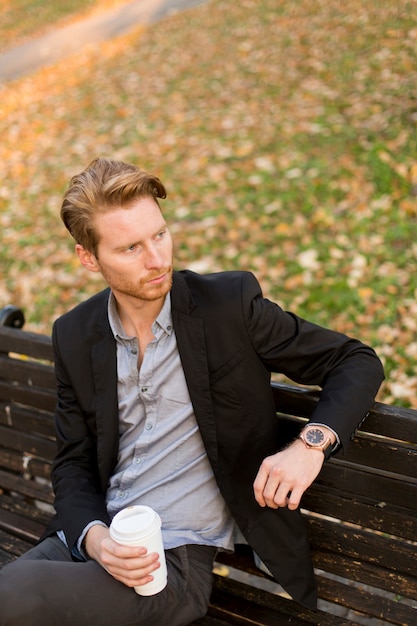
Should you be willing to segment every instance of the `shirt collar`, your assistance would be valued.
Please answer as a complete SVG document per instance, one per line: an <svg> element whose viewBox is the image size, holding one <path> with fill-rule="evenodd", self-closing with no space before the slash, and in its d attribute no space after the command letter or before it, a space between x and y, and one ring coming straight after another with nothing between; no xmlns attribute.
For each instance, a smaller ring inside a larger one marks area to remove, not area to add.
<svg viewBox="0 0 417 626"><path fill-rule="evenodd" d="M121 322L117 309L116 300L112 291L110 291L108 302L108 317L110 326L113 334L116 340L118 339L127 340L132 338L126 334L126 333ZM166 296L161 310L153 325L152 329L155 334L156 330L156 326L158 326L169 335L173 332L172 316L171 311L171 296L170 291Z"/></svg>

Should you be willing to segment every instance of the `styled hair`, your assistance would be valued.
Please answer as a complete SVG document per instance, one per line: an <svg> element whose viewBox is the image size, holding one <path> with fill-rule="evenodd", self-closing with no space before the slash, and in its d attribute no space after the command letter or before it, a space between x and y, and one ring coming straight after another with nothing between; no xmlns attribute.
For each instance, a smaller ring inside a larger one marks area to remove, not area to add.
<svg viewBox="0 0 417 626"><path fill-rule="evenodd" d="M158 198L166 198L166 190L159 178L144 171L131 164L104 158L97 158L91 162L85 170L72 177L67 190L64 195L60 216L66 227L76 242L97 256L99 237L94 225L94 219L96 215L117 208L129 208L137 198L152 197L159 206Z"/></svg>

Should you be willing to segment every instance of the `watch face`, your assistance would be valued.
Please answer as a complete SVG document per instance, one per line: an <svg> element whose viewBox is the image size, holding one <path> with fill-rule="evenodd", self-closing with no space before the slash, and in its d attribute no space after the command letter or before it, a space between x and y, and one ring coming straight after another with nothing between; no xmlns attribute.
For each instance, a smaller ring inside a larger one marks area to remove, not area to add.
<svg viewBox="0 0 417 626"><path fill-rule="evenodd" d="M324 441L324 437L325 439L323 432L318 428L310 428L305 434L306 439L310 445L316 446L321 445Z"/></svg>

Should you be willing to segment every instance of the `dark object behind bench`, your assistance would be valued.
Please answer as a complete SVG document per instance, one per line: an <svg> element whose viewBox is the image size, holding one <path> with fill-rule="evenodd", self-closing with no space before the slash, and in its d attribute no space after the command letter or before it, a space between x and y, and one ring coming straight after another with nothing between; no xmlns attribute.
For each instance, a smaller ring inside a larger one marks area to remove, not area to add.
<svg viewBox="0 0 417 626"><path fill-rule="evenodd" d="M417 411L377 403L357 433L347 456L327 462L316 482L304 497L303 504L308 525L317 577L321 611L310 611L282 596L263 589L266 580L245 552L219 558L229 576L216 575L211 605L207 616L198 622L201 626L301 624L330 625L368 623L366 618L378 618L382 624L412 625L417 623ZM0 565L8 562L28 549L38 538L52 511L53 496L49 480L51 463L55 450L53 424L55 389L50 338L1 325L0 318ZM273 384L279 420L289 436L295 436L317 401L317 392L290 386ZM238 575L233 568L242 568L244 574ZM245 576L248 581L235 580Z"/></svg>

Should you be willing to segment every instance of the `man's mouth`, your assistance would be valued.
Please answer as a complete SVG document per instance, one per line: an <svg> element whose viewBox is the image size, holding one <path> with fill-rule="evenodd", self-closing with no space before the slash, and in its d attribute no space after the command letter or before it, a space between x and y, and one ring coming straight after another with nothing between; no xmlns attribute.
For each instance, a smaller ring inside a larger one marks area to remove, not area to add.
<svg viewBox="0 0 417 626"><path fill-rule="evenodd" d="M166 274L163 274L148 281L148 283L154 284L158 284L164 281Z"/></svg>
<svg viewBox="0 0 417 626"><path fill-rule="evenodd" d="M152 278L147 281L148 284L152 284L155 285L163 283L169 274L169 269L162 274L159 274L159 275Z"/></svg>

